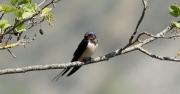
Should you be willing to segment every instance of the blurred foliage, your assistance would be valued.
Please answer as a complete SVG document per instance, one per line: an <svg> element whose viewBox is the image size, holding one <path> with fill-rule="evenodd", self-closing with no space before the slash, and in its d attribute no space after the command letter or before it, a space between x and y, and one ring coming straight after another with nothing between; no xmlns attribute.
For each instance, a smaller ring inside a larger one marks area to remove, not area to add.
<svg viewBox="0 0 180 94"><path fill-rule="evenodd" d="M169 6L169 12L172 16L176 17L180 16L180 5L179 7L176 3ZM178 22L173 22L174 25L178 28L180 28L180 23Z"/></svg>
<svg viewBox="0 0 180 94"><path fill-rule="evenodd" d="M23 21L29 18L31 18L36 15L40 14L40 17L38 18L42 18L51 24L50 20L51 21L54 20L54 15L49 12L53 9L49 8L44 7L42 10L41 10L37 4L32 2L34 1L32 0L11 0L11 4L12 6L5 5L5 4L0 6L0 12L2 12L2 14L0 18L0 30L1 30L0 34L4 34L4 30L7 28L12 26L15 25L15 32L21 33L20 32L26 31L25 24ZM6 14L9 13L14 13L15 17L14 19L13 17L13 20L14 23L11 24L7 22L9 21L5 19L6 20L1 20L5 13Z"/></svg>

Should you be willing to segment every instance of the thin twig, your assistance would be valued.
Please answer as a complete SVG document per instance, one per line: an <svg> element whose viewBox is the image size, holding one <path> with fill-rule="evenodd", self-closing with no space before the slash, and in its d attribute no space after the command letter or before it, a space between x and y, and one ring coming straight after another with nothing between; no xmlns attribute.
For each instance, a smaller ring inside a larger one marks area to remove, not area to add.
<svg viewBox="0 0 180 94"><path fill-rule="evenodd" d="M44 0L37 6L40 6L48 0Z"/></svg>
<svg viewBox="0 0 180 94"><path fill-rule="evenodd" d="M143 48L141 47L151 42L154 41L159 38L170 38L179 37L179 35L175 35L168 37L164 35L169 32L175 28L172 24L169 26L168 26L163 30L157 34L155 35L149 34L151 33L144 32L139 34L135 40L134 42L133 39L135 34L136 36L137 30L144 16L146 8L147 8L147 1L143 0L142 0L145 8L135 30L134 34L131 36L130 40L131 40L124 48L118 49L113 52L110 53L103 56L101 56L97 57L85 62L75 61L77 62L71 62L64 64L56 64L38 65L30 66L21 68L17 68L9 69L0 70L0 75L8 74L19 73L23 73L31 71L36 71L52 69L63 69L67 68L80 66L90 64L99 62L107 60L116 56L120 55L133 51L138 50L147 55L153 58L155 58L161 60L171 61L180 62L180 59L178 59L175 57L169 57L161 56L154 54ZM29 43L33 41L34 40L36 35L35 35L33 39L30 41L24 41L23 39L18 41L18 43L15 43L11 46L6 45L7 47L4 46L4 50L6 47L6 49L17 46L21 45L25 45L25 43ZM150 37L151 38L148 38L138 44L134 45L139 39L144 34ZM51 0L53 1L55 0ZM24 38L25 40L25 37Z"/></svg>
<svg viewBox="0 0 180 94"><path fill-rule="evenodd" d="M18 22L15 22L15 25L7 28L6 29L3 34L0 35L1 36L3 36L9 33L15 29L15 27L16 27L30 20L34 17L40 14L40 9L38 12L33 15L29 18L25 19L17 24L16 23ZM54 1L56 0L52 0L51 2L44 6L41 10L42 10L47 7L53 3L56 3L61 0ZM6 30L7 30L7 31L6 32Z"/></svg>
<svg viewBox="0 0 180 94"><path fill-rule="evenodd" d="M15 58L17 57L8 49L7 49L10 54Z"/></svg>
<svg viewBox="0 0 180 94"><path fill-rule="evenodd" d="M151 57L154 58L161 60L172 61L180 62L180 59L174 58L176 57L169 57L161 56L151 53L147 50L143 49L142 47L138 47L138 50Z"/></svg>
<svg viewBox="0 0 180 94"><path fill-rule="evenodd" d="M48 6L54 3L55 0L52 0L51 2L44 6L41 10L42 10Z"/></svg>
<svg viewBox="0 0 180 94"><path fill-rule="evenodd" d="M134 37L138 31L138 28L143 19L145 15L145 12L148 6L147 4L148 0L142 0L144 8L141 16L138 22L134 32L130 38L129 41L130 42L121 49L125 49L130 46L136 43L138 38L137 37L135 41L133 41L133 39ZM141 36L140 34L139 38Z"/></svg>
<svg viewBox="0 0 180 94"><path fill-rule="evenodd" d="M9 41L9 40L13 39L12 38L11 34L10 34L7 40L6 42L5 40L6 46L7 44Z"/></svg>
<svg viewBox="0 0 180 94"><path fill-rule="evenodd" d="M65 64L53 64L41 65L37 65L31 66L20 68L8 69L0 70L0 75L8 74L19 73L23 73L33 71L37 71L53 69L63 69L67 68L80 66L90 64L99 62L109 60L109 59L119 55L121 55L132 51L139 50L144 53L154 58L156 58L162 60L173 61L180 62L180 59L179 59L172 57L166 57L160 56L153 54L142 48L142 46L155 40L155 38L153 37L151 37L143 41L142 42L142 43L137 44L133 46L127 48L123 50L124 49L118 49L113 52L110 53L103 56L100 56L92 59L86 62L79 62L79 61L67 63ZM169 26L160 32L161 33L156 34L156 36L162 36L160 35L165 34L167 33L171 30L173 29L172 25ZM19 44L18 42L17 44Z"/></svg>
<svg viewBox="0 0 180 94"><path fill-rule="evenodd" d="M173 57L176 58L180 55L180 49L177 54L176 52L176 55Z"/></svg>
<svg viewBox="0 0 180 94"><path fill-rule="evenodd" d="M0 20L1 20L5 13L6 12L3 12L0 18Z"/></svg>
<svg viewBox="0 0 180 94"><path fill-rule="evenodd" d="M24 46L24 48L26 43L30 43L35 40L36 36L36 33L33 38L30 40L26 40L22 39L17 42L18 43L9 44L4 46L0 46L0 50L2 50L16 47L17 46Z"/></svg>
<svg viewBox="0 0 180 94"><path fill-rule="evenodd" d="M129 40L129 44L131 44L133 40L134 37L138 31L139 26L141 23L144 17L146 9L147 9L148 5L147 4L148 0L142 0L144 7L142 14L139 21L138 22L138 23L133 34Z"/></svg>
<svg viewBox="0 0 180 94"><path fill-rule="evenodd" d="M175 35L169 36L163 36L165 35L160 36L156 36L150 33L146 32L142 32L141 34L144 34L151 37L158 38L166 38L170 39L180 37L180 34L176 34L175 32Z"/></svg>
<svg viewBox="0 0 180 94"><path fill-rule="evenodd" d="M17 57L11 52L9 48L7 48L8 52L15 58ZM5 36L4 38L6 46L8 42L11 36L11 34L8 38L8 40L6 40Z"/></svg>

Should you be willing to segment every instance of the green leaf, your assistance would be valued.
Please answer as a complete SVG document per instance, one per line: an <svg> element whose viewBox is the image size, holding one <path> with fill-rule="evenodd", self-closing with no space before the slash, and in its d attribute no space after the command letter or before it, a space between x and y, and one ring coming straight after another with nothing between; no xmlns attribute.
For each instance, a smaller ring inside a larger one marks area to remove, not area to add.
<svg viewBox="0 0 180 94"><path fill-rule="evenodd" d="M180 16L180 7L178 5L174 4L173 4L169 6L169 12L172 16L176 17Z"/></svg>
<svg viewBox="0 0 180 94"><path fill-rule="evenodd" d="M10 12L17 12L19 10L16 8L11 8Z"/></svg>
<svg viewBox="0 0 180 94"><path fill-rule="evenodd" d="M14 6L15 6L18 0L11 0L11 4Z"/></svg>
<svg viewBox="0 0 180 94"><path fill-rule="evenodd" d="M0 28L3 28L4 26L8 21L6 20L0 20Z"/></svg>
<svg viewBox="0 0 180 94"><path fill-rule="evenodd" d="M5 33L4 32L4 29L8 28L8 27L12 25L7 23L9 21L5 20L0 20L0 26L1 34Z"/></svg>
<svg viewBox="0 0 180 94"><path fill-rule="evenodd" d="M30 17L34 14L35 14L38 7L38 5L36 4L27 4L25 5L20 5L21 9L22 7L23 13L22 18L26 18Z"/></svg>
<svg viewBox="0 0 180 94"><path fill-rule="evenodd" d="M15 16L18 18L20 18L22 16L23 12L20 10L19 10L15 12Z"/></svg>
<svg viewBox="0 0 180 94"><path fill-rule="evenodd" d="M11 24L7 24L9 23L5 24L6 25L2 28L5 29L11 26Z"/></svg>
<svg viewBox="0 0 180 94"><path fill-rule="evenodd" d="M50 13L49 14L49 18L50 20L54 20L54 15Z"/></svg>
<svg viewBox="0 0 180 94"><path fill-rule="evenodd" d="M51 8L44 8L42 11L41 16L43 16L48 13L53 9Z"/></svg>
<svg viewBox="0 0 180 94"><path fill-rule="evenodd" d="M38 12L37 11L39 8L38 4L31 4L34 11L34 12Z"/></svg>
<svg viewBox="0 0 180 94"><path fill-rule="evenodd" d="M16 32L21 32L26 31L25 26L24 24L21 24L15 28Z"/></svg>
<svg viewBox="0 0 180 94"><path fill-rule="evenodd" d="M3 33L1 27L0 29L0 34L3 34L4 32Z"/></svg>
<svg viewBox="0 0 180 94"><path fill-rule="evenodd" d="M44 17L46 21L49 21L54 20L54 15L50 13L48 15Z"/></svg>
<svg viewBox="0 0 180 94"><path fill-rule="evenodd" d="M2 24L1 26L0 24L0 28L3 29L3 28L5 25L6 24Z"/></svg>
<svg viewBox="0 0 180 94"><path fill-rule="evenodd" d="M29 0L20 0L18 4L19 5L26 4L30 3Z"/></svg>
<svg viewBox="0 0 180 94"><path fill-rule="evenodd" d="M32 4L33 0L28 0L30 4L31 2Z"/></svg>
<svg viewBox="0 0 180 94"><path fill-rule="evenodd" d="M27 30L25 29L19 29L21 30L16 30L16 32L22 32Z"/></svg>
<svg viewBox="0 0 180 94"><path fill-rule="evenodd" d="M0 6L0 12L4 11L2 10L2 6Z"/></svg>
<svg viewBox="0 0 180 94"><path fill-rule="evenodd" d="M6 5L2 5L2 10L5 12L10 12L11 8L11 7Z"/></svg>
<svg viewBox="0 0 180 94"><path fill-rule="evenodd" d="M33 0L19 0L19 2L25 1L31 3L32 3Z"/></svg>
<svg viewBox="0 0 180 94"><path fill-rule="evenodd" d="M51 8L44 8L41 13L41 16L44 17L45 20L48 21L54 20L54 15L50 13L49 12L53 9Z"/></svg>
<svg viewBox="0 0 180 94"><path fill-rule="evenodd" d="M18 5L27 4L33 3L31 2L34 0L19 0L19 1Z"/></svg>
<svg viewBox="0 0 180 94"><path fill-rule="evenodd" d="M174 22L172 23L178 28L180 28L180 23Z"/></svg>
<svg viewBox="0 0 180 94"><path fill-rule="evenodd" d="M9 23L5 24L4 24L2 28L0 28L1 30L1 34L3 34L5 29L11 26L11 24L7 24Z"/></svg>
<svg viewBox="0 0 180 94"><path fill-rule="evenodd" d="M28 4L24 6L23 5L22 9L27 12L30 12L35 13L36 11L35 4Z"/></svg>
<svg viewBox="0 0 180 94"><path fill-rule="evenodd" d="M30 12L24 12L22 16L23 19L31 17L33 14Z"/></svg>

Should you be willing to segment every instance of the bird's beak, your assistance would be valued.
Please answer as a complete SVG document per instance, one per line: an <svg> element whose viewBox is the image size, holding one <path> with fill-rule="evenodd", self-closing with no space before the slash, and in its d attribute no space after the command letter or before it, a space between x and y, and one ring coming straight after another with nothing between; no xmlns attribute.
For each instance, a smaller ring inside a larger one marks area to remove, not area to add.
<svg viewBox="0 0 180 94"><path fill-rule="evenodd" d="M84 36L87 40L89 38L88 34L85 34L86 35Z"/></svg>
<svg viewBox="0 0 180 94"><path fill-rule="evenodd" d="M93 40L93 37L92 37L87 34L85 34L84 38L85 36L85 39Z"/></svg>

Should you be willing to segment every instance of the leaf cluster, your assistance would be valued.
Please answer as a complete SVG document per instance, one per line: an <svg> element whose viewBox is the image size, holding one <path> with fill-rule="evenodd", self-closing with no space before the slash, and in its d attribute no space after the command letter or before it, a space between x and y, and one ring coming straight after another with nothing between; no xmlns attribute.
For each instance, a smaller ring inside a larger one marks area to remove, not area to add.
<svg viewBox="0 0 180 94"><path fill-rule="evenodd" d="M169 6L169 12L172 16L177 17L179 17L180 15L180 5L179 7L176 3ZM180 23L178 22L173 22L174 26L177 26L175 27L180 28Z"/></svg>
<svg viewBox="0 0 180 94"><path fill-rule="evenodd" d="M14 27L14 33L20 33L24 31L26 31L25 23L22 21L27 19L29 18L32 18L32 20L35 15L37 15L39 19L40 18L41 18L45 20L49 23L51 23L50 21L54 20L54 15L49 12L53 9L49 8L43 8L43 10L40 9L38 5L38 4L33 3L33 0L11 0L11 4L12 6L5 5L5 4L0 6L0 11L2 14L2 16L0 18L0 34L4 34L4 30L8 28L9 27ZM13 24L8 23L8 20L4 19L3 21L2 18L4 14L9 14L7 13L12 13L16 16L13 19Z"/></svg>

